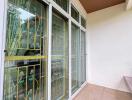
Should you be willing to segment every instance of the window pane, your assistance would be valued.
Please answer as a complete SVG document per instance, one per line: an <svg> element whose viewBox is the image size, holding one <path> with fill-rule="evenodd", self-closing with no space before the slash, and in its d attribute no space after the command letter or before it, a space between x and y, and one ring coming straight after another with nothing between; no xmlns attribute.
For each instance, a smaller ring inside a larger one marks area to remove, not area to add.
<svg viewBox="0 0 132 100"><path fill-rule="evenodd" d="M68 60L68 38L67 25L67 21L57 14L53 13L53 17L52 30L53 34L52 32L52 66L51 64L52 70L52 83L51 87L52 95L51 93L52 97L52 100L63 100L68 99L69 87L69 73L68 69L69 71Z"/></svg>
<svg viewBox="0 0 132 100"><path fill-rule="evenodd" d="M71 15L75 20L79 22L79 13L72 5L71 7Z"/></svg>
<svg viewBox="0 0 132 100"><path fill-rule="evenodd" d="M69 0L54 0L56 3L66 11L68 12L69 8Z"/></svg>
<svg viewBox="0 0 132 100"><path fill-rule="evenodd" d="M81 18L81 24L85 29L86 27L86 21L82 16Z"/></svg>
<svg viewBox="0 0 132 100"><path fill-rule="evenodd" d="M80 85L80 79L79 74L80 76L80 69L79 71L80 67L80 61L79 63L80 59L80 32L78 31L80 31L78 27L73 24L72 25L72 44L71 42L72 46L72 49L71 47L72 51L71 50L72 56L71 54L72 58L72 67L71 65L72 69L71 72L72 70L72 94L78 90Z"/></svg>
<svg viewBox="0 0 132 100"><path fill-rule="evenodd" d="M83 84L86 80L86 45L85 32L81 31L81 84Z"/></svg>
<svg viewBox="0 0 132 100"><path fill-rule="evenodd" d="M46 85L47 81L46 77L47 67L47 44L46 19L46 6L41 4L41 3L36 0L9 0L8 2L7 19L7 23L6 42L5 65L4 86L4 100L40 100L45 99L47 98L46 93L47 92Z"/></svg>

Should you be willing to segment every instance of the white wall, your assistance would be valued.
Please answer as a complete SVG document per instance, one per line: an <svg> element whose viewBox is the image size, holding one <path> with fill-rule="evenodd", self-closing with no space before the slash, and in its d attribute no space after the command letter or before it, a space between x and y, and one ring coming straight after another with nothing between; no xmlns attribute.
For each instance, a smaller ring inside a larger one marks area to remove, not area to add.
<svg viewBox="0 0 132 100"><path fill-rule="evenodd" d="M128 90L125 83L123 79L123 76L132 76L132 10L130 11L125 11L125 4L121 4L119 5L118 5L105 9L89 14L88 14L87 18L88 24L88 30L89 34L87 36L88 44L88 60L87 58L88 66L88 72L89 82L95 84L107 87L124 91L128 91Z"/></svg>

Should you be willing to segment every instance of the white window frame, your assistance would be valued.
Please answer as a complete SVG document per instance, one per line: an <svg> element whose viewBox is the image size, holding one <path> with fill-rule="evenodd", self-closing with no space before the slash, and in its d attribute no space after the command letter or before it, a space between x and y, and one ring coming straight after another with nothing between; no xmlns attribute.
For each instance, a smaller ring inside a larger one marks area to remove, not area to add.
<svg viewBox="0 0 132 100"><path fill-rule="evenodd" d="M7 15L6 17L7 13L7 9L6 11L7 7L7 0L2 0L0 4L1 7L0 12L0 16L2 16L1 19L3 21L0 21L0 38L1 36L0 41L0 100L3 100L3 89L4 75L4 67L5 53L4 54L5 46L6 32L6 23L5 25L6 21Z"/></svg>
<svg viewBox="0 0 132 100"><path fill-rule="evenodd" d="M72 6L71 0L69 0L69 11L67 12L63 9L57 4L52 0L41 0L44 2L49 6L47 6L48 10L47 9L48 15L47 13L48 17L48 44L49 42L48 49L48 78L47 76L48 80L47 79L48 87L48 92L47 96L48 100L51 100L51 49L52 43L51 45L52 41L51 43L52 37L51 38L52 34L52 9L55 8L57 10L64 16L68 19L68 24L69 40L69 100L72 100L82 89L87 83L87 80L81 86L72 96L71 89L72 91L71 86L71 79L72 81L71 72L71 24L73 23L80 28L80 33L82 29L86 34L87 31L85 30L87 29L82 26L81 25L81 16L82 16L78 10L79 14L79 22L78 22L74 19L71 17L71 4ZM2 16L1 19L3 21L0 21L0 75L1 73L0 78L0 100L3 100L3 91L4 75L4 66L5 54L4 52L5 48L6 34L6 30L7 14L8 0L2 0L0 4L1 7L0 12L0 16ZM86 73L86 78L87 76L87 71ZM86 68L87 70L87 67Z"/></svg>

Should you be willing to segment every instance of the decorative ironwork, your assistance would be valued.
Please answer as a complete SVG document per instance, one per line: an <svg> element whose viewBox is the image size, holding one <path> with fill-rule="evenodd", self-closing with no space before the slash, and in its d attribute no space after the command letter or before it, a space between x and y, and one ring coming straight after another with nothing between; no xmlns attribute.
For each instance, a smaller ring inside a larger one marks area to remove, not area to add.
<svg viewBox="0 0 132 100"><path fill-rule="evenodd" d="M4 100L42 100L46 99L46 79L47 55L47 44L46 23L46 9L45 5L42 4L36 0L10 0L8 1L7 22L6 43L5 58L5 62L4 93Z"/></svg>

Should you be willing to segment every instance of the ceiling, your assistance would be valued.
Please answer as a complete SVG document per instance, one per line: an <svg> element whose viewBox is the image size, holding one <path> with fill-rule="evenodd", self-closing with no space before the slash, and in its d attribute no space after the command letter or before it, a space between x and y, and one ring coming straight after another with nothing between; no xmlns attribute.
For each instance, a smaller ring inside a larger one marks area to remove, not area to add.
<svg viewBox="0 0 132 100"><path fill-rule="evenodd" d="M80 0L80 1L84 7L87 12L88 13L89 13L99 10L109 7L119 4L125 2L125 0Z"/></svg>

